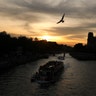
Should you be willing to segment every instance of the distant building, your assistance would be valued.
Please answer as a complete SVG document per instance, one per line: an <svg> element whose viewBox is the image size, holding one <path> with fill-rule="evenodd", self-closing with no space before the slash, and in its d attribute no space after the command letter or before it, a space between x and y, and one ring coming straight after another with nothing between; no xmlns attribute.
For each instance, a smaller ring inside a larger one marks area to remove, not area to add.
<svg viewBox="0 0 96 96"><path fill-rule="evenodd" d="M96 37L94 37L93 32L89 32L88 34L87 45L87 46L92 48L96 48Z"/></svg>

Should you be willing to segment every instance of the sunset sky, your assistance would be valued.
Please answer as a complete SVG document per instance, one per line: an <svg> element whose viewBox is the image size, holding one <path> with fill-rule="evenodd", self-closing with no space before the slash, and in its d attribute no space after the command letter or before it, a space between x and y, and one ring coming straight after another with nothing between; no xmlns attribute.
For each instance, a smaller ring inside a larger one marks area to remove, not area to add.
<svg viewBox="0 0 96 96"><path fill-rule="evenodd" d="M87 40L87 35L89 31L94 32L94 36L96 33L96 0L55 0L0 0L0 31L6 31L14 36L18 36L21 35L31 37L37 37L40 39L46 39L50 41L55 41L60 44L62 43L63 44L73 45L77 43L82 43L86 44ZM65 13L65 19L64 17L65 22L64 23L56 24L61 18L64 13Z"/></svg>

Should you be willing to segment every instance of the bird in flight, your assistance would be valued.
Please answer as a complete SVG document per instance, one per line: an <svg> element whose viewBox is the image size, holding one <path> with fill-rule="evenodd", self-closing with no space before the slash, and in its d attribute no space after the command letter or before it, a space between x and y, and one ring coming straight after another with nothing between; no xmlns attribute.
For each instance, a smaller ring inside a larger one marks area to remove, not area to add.
<svg viewBox="0 0 96 96"><path fill-rule="evenodd" d="M61 19L59 19L61 20L57 22L57 24L62 22L63 24L64 20L63 21L65 14L66 13L64 13Z"/></svg>

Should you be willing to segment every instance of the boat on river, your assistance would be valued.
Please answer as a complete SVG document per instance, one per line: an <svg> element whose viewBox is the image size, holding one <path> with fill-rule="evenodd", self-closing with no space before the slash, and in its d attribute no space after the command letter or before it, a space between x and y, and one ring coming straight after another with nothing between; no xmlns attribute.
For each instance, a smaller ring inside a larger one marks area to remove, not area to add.
<svg viewBox="0 0 96 96"><path fill-rule="evenodd" d="M63 56L58 56L59 61L60 60L64 60L65 58L65 53L63 53Z"/></svg>
<svg viewBox="0 0 96 96"><path fill-rule="evenodd" d="M35 81L39 83L40 84L50 83L54 82L59 79L59 78L61 74L64 69L64 63L61 61L50 61L44 65L39 67L38 72L37 72L32 76L31 81Z"/></svg>
<svg viewBox="0 0 96 96"><path fill-rule="evenodd" d="M60 60L64 60L65 59L64 56L58 56L59 61Z"/></svg>

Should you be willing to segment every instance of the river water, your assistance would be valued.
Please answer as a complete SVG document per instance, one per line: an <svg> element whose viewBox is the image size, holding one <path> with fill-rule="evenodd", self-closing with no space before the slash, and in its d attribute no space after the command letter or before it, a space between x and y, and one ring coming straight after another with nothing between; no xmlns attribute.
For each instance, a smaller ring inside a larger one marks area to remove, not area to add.
<svg viewBox="0 0 96 96"><path fill-rule="evenodd" d="M65 68L65 70L62 74L59 80L53 84L52 84L48 86L43 87L36 83L30 81L31 79L32 74L36 72L38 69L40 65L42 65L51 60L58 60L57 58L59 54L55 56L51 56L47 59L43 59L33 62L23 65L18 66L7 72L2 74L0 77L0 96L96 96L96 61L79 61L73 58L68 54L67 55L66 53L65 60L63 60Z"/></svg>

